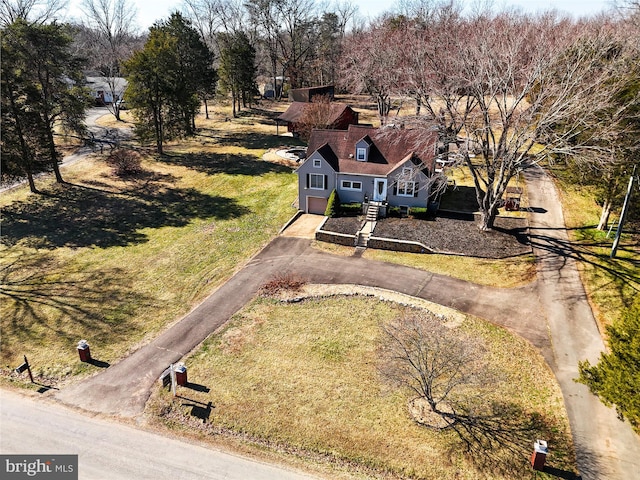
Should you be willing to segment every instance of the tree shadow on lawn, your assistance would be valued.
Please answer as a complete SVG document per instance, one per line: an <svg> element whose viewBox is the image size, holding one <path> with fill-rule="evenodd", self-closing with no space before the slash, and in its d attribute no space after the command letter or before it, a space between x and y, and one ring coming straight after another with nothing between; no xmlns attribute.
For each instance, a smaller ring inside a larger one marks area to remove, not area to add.
<svg viewBox="0 0 640 480"><path fill-rule="evenodd" d="M168 164L181 166L211 175L221 174L253 176L261 176L270 173L291 173L291 167L287 167L279 164L259 160L255 156L240 154L195 153L172 153L163 155L159 160Z"/></svg>
<svg viewBox="0 0 640 480"><path fill-rule="evenodd" d="M566 265L569 259L590 265L595 269L606 273L618 286L621 291L626 288L635 293L640 291L640 272L637 258L626 258L620 255L613 259L609 257L609 243L600 241L576 242L557 237L553 232L565 229L550 229L538 228L530 235L532 247L538 250L538 256L546 261L545 266L548 271L559 271ZM594 248L607 248L605 254L598 253ZM627 249L631 252L638 253L632 248L623 247L621 250ZM590 229L594 227L582 227L581 229ZM632 297L626 300L632 301Z"/></svg>
<svg viewBox="0 0 640 480"><path fill-rule="evenodd" d="M64 263L48 254L23 252L17 259L0 266L0 296L4 305L2 325L4 337L14 339L13 343L3 342L3 358L21 353L12 351L17 345L42 345L49 337L56 343L63 343L72 346L80 340L80 336L91 332L91 341L102 345L120 341L132 333L129 318L134 315L137 308L152 305L152 300L134 291L122 281L124 275L121 269L115 268L97 271L85 272L81 266Z"/></svg>
<svg viewBox="0 0 640 480"><path fill-rule="evenodd" d="M198 218L231 219L247 214L249 210L231 198L206 195L192 188L177 188L158 183L147 182L138 189L120 193L73 184L60 184L39 195L30 196L26 201L13 203L4 209L2 245L13 246L25 240L27 245L39 248L76 247L93 246L103 248L147 242L147 236L140 231L145 228L158 228L166 226L180 227L188 224L191 219Z"/></svg>
<svg viewBox="0 0 640 480"><path fill-rule="evenodd" d="M452 454L462 448L477 468L482 471L493 472L516 475L522 479L521 475L531 471L530 459L533 451L533 444L536 439L543 439L547 441L551 452L548 458L563 467L574 457L568 447L571 443L569 434L561 430L553 421L538 413L525 412L521 407L509 403L495 402L488 406L488 411L481 413L456 412L454 422L450 428L455 431L458 441L451 444ZM566 474L565 478L577 478L573 472L555 468L556 473ZM594 463L593 468L596 472L598 468Z"/></svg>
<svg viewBox="0 0 640 480"><path fill-rule="evenodd" d="M303 142L298 138L278 136L273 134L258 133L252 132L228 132L219 138L220 145L227 145L247 148L250 149L266 149L278 147L284 144L291 145L305 146ZM285 130L287 126L280 126Z"/></svg>

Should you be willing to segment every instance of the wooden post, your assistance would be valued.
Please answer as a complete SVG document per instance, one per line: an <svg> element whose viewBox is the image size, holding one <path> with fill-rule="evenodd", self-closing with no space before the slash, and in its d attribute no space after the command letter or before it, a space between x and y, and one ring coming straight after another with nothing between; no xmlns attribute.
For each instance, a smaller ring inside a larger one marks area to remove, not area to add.
<svg viewBox="0 0 640 480"><path fill-rule="evenodd" d="M28 361L26 355L24 355L24 360L27 366L27 370L30 378L31 383L35 383L33 377L31 369Z"/></svg>
<svg viewBox="0 0 640 480"><path fill-rule="evenodd" d="M634 166L633 172L629 181L628 188L625 198L624 203L620 217L618 227L611 251L610 258L615 258L618 249L619 243L623 228L623 226L629 205L631 197L634 182L635 178L636 166Z"/></svg>
<svg viewBox="0 0 640 480"><path fill-rule="evenodd" d="M175 398L176 395L176 377L175 373L174 366L172 363L169 368L170 368L171 387L172 393Z"/></svg>

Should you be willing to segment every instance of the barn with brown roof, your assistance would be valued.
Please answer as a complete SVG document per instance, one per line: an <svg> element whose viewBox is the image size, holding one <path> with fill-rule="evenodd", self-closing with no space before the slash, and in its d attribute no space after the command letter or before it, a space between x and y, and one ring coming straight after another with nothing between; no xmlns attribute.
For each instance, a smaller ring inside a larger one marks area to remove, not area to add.
<svg viewBox="0 0 640 480"><path fill-rule="evenodd" d="M427 207L430 195L431 178L435 171L435 158L437 139L437 133L393 127L375 128L368 126L350 125L346 131L334 130L312 130L307 149L307 160L297 169L299 192L299 208L307 213L324 214L330 194L335 188L342 203L360 202L365 203L374 202L380 205L383 215L387 206L410 207Z"/></svg>
<svg viewBox="0 0 640 480"><path fill-rule="evenodd" d="M330 129L346 130L350 124L357 125L359 120L359 114L349 106L343 103L327 103L326 124L321 128ZM298 102L293 102L283 114L276 118L276 123L286 123L288 132L298 135L300 129L300 123L304 118L305 110L310 107L314 103Z"/></svg>

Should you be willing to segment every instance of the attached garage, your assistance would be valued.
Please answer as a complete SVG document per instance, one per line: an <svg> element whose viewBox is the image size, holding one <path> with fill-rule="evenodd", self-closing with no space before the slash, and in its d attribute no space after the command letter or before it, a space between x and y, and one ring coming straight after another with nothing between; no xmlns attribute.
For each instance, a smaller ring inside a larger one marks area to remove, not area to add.
<svg viewBox="0 0 640 480"><path fill-rule="evenodd" d="M327 206L328 200L327 198L319 197L307 197L307 213L313 214L324 215Z"/></svg>

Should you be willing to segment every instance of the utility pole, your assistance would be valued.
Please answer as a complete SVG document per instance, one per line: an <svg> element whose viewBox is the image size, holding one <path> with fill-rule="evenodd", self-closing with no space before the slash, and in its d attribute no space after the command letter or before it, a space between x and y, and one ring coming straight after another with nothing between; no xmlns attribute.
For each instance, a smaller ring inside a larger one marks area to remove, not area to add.
<svg viewBox="0 0 640 480"><path fill-rule="evenodd" d="M633 186L635 179L636 165L630 178L627 191L618 226L615 238L613 244L611 253L609 258L615 258L617 252L625 218L629 207Z"/></svg>

